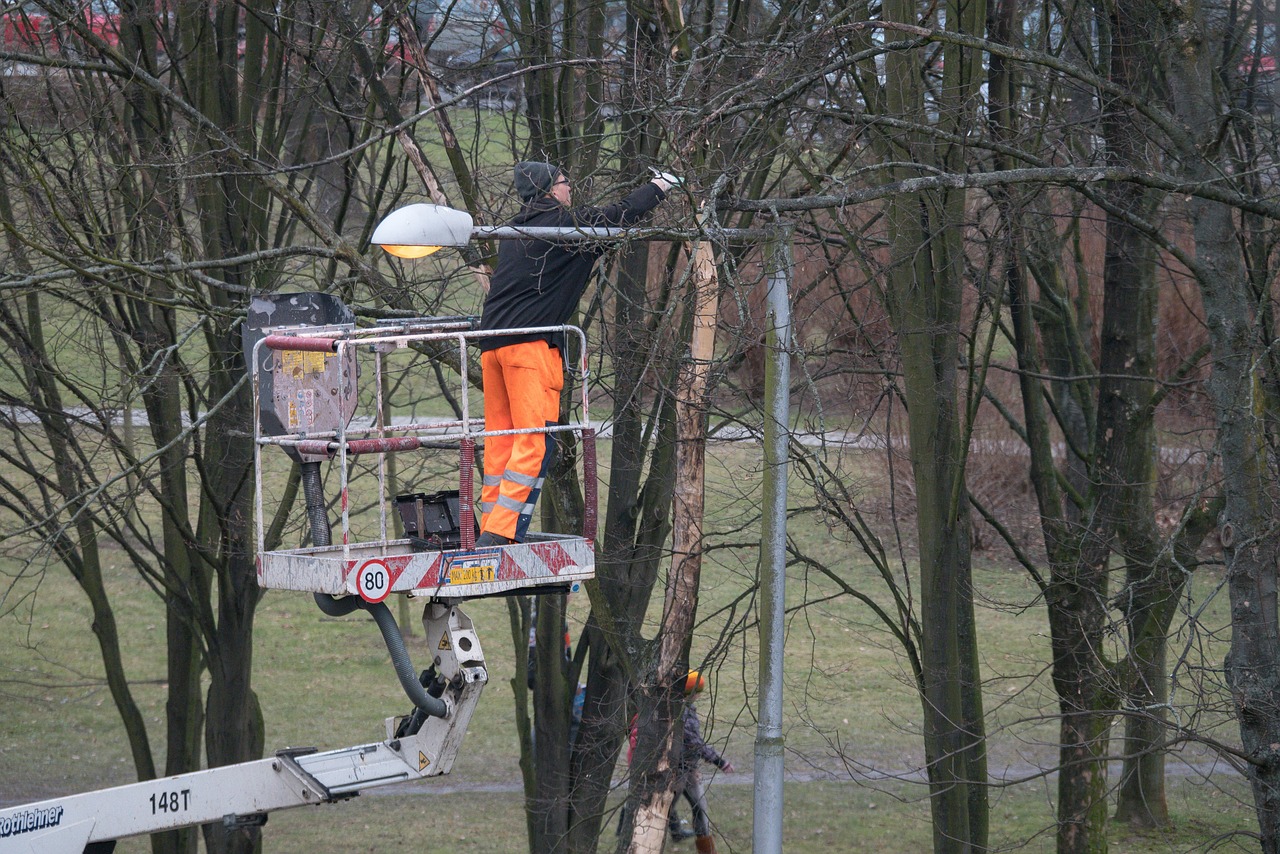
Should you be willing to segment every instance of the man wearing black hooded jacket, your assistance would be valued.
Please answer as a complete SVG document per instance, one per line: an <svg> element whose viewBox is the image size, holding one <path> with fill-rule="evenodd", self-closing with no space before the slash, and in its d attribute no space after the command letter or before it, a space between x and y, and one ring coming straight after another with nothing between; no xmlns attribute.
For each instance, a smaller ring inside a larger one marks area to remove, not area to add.
<svg viewBox="0 0 1280 854"><path fill-rule="evenodd" d="M606 250L603 243L519 239L501 241L496 267L482 313L481 330L500 330L564 325L571 318L591 276L595 261ZM563 333L525 332L483 338L480 345L485 398L485 431L542 428L558 421L560 392L563 386ZM523 541L540 491L553 445L552 433L527 433L486 438L481 506L481 533L476 546L485 547ZM516 227L579 227L624 226L638 222L662 201L675 178L662 173L612 205L571 207L571 184L559 167L543 162L516 163L513 180L524 206L508 225Z"/></svg>

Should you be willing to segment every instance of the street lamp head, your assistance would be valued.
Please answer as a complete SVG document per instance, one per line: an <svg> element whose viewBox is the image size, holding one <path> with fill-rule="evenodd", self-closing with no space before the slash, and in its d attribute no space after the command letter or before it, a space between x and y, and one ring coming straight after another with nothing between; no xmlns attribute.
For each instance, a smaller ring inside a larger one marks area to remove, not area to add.
<svg viewBox="0 0 1280 854"><path fill-rule="evenodd" d="M381 221L372 235L371 243L379 245L390 254L403 258L420 258L431 254L446 246L464 246L469 242L474 225L472 217L466 212L439 205L422 203L407 206L394 211Z"/></svg>

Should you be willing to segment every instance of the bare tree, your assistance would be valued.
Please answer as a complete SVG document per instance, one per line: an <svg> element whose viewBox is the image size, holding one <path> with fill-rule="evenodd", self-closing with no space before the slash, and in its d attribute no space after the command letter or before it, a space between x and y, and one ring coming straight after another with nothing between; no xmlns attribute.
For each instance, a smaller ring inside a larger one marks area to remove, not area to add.
<svg viewBox="0 0 1280 854"><path fill-rule="evenodd" d="M0 165L0 197L9 261L0 324L12 354L5 384L6 457L19 473L2 484L5 504L27 523L5 530L6 540L42 542L68 566L92 603L107 680L126 727L138 777L149 778L260 757L264 726L252 686L252 625L257 602L250 507L252 482L251 409L239 328L249 297L289 280L319 283L342 273L348 293L391 294L351 241L370 226L362 212L378 207L378 191L356 146L371 134L340 56L351 55L331 38L327 4L222 4L199 11L188 5L160 15L152 4L124 3L106 31L91 25L82 4L38 3L56 37L22 59L32 75L5 80L3 96L7 142ZM149 745L152 739L133 699L100 566L107 546L121 550L166 606L167 682L165 766L157 768ZM257 830L214 826L204 830L211 851L253 851ZM180 830L155 837L156 851L193 851L196 834ZM146 439L128 430L135 408L145 412ZM334 152L343 152L345 168L332 168ZM48 334L69 324L75 334Z"/></svg>
<svg viewBox="0 0 1280 854"><path fill-rule="evenodd" d="M1268 394L1274 379L1264 383L1276 330L1268 325L1271 288L1256 289L1247 269L1237 233L1236 212L1223 203L1194 197L1188 204L1196 250L1193 268L1204 302L1213 356L1213 373L1207 385L1214 404L1225 501L1222 534L1232 608L1232 642L1226 665L1257 813L1262 851L1280 851L1280 766L1276 753L1280 738L1280 704L1276 700L1280 677L1280 630L1275 581L1280 544L1276 522L1275 463L1272 441L1275 407ZM1171 139L1183 177L1190 181L1220 182L1230 173L1230 149L1225 144L1234 125L1248 126L1248 116L1228 121L1223 99L1231 93L1221 69L1234 61L1234 51L1220 52L1231 20L1197 2L1156 5L1162 38L1160 42L1174 110L1181 123Z"/></svg>
<svg viewBox="0 0 1280 854"><path fill-rule="evenodd" d="M1045 555L1020 553L1047 597L1060 711L1060 849L1101 850L1105 845L1106 743L1114 713L1129 711L1121 815L1159 822L1165 639L1176 599L1219 507L1213 496L1188 506L1173 534L1157 529L1154 504L1156 412L1168 385L1193 374L1197 358L1162 374L1153 351L1160 250L1196 274L1208 309L1236 629L1229 663L1266 844L1275 847L1277 736L1272 468L1275 395L1270 127L1236 109L1257 88L1220 89L1237 71L1239 23L1193 5L1099 6L1089 20L1001 4L729 3L504 3L501 10L519 51L521 109L495 115L453 100L430 43L414 48L405 4L235 3L199 10L123 3L118 45L85 23L76 4L41 2L64 36L28 63L38 74L0 78L9 144L0 149L0 208L10 272L0 304L6 363L4 504L25 521L5 538L42 543L70 568L92 602L109 681L143 777L254 757L263 749L249 656L255 602L248 526L249 408L236 328L251 295L296 283L337 293L369 314L469 301L443 279L410 285L418 269L372 267L361 244L377 214L418 192L499 219L510 156L555 159L597 197L661 164L687 176L689 202L709 197L724 224L753 225L793 216L811 268L798 278L796 299L814 299L835 344L802 360L817 419L849 367L874 373L876 403L904 404L915 527L898 550L900 572L828 458L804 457L818 509L865 546L890 591L877 616L905 651L920 694L937 851L987 847L985 730L971 568L974 506L998 527L1001 519L969 494L969 447L983 398L1001 406L1027 445ZM597 849L618 756L632 713L643 711L631 799L653 818L670 799L676 701L667 688L688 659L697 584L678 587L681 620L646 638L641 621L671 551L688 567L731 537L673 517L676 461L722 394L752 413L760 337L751 324L752 252L721 246L717 259L722 312L742 320L685 358L697 317L680 247L630 245L609 256L585 322L608 352L595 360L611 395L614 442L591 614L569 660L562 654L563 599L511 600L511 631L519 656L536 637L533 692L515 677L531 849L583 852ZM157 768L124 669L99 568L104 544L125 550L168 607L167 767ZM1100 316L1089 310L1090 275L1075 276L1065 245L1095 211L1107 221ZM546 527L574 531L586 508L568 444L543 504ZM1000 333L1013 343L1021 401L1003 401L985 373ZM1187 196L1196 254L1179 249L1166 213ZM480 137L506 127L501 157L460 143L463 122ZM210 847L249 851L253 832L208 830ZM146 438L132 437L118 413L146 412ZM579 682L585 684L584 716L572 739L571 703ZM1111 661L1102 650L1118 625L1129 653ZM156 850L191 851L195 836L172 833ZM282 512L278 536L302 537L296 518ZM1161 86L1134 69L1158 61ZM483 282L483 246L466 258Z"/></svg>

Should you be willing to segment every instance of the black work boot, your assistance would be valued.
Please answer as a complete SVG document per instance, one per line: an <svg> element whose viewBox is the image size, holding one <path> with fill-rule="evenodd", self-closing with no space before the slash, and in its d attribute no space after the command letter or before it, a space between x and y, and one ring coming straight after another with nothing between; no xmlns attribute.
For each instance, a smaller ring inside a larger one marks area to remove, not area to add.
<svg viewBox="0 0 1280 854"><path fill-rule="evenodd" d="M684 819L677 817L673 817L669 822L669 830L672 840L678 842L686 840L695 836L695 832Z"/></svg>

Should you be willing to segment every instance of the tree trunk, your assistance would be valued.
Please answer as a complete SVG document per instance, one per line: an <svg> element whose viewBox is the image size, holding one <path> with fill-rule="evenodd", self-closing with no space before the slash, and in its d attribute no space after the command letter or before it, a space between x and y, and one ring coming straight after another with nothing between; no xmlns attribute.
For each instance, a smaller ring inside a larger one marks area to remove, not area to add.
<svg viewBox="0 0 1280 854"><path fill-rule="evenodd" d="M1160 600L1176 594L1152 580L1177 578L1160 573L1160 538L1155 528L1156 434L1151 402L1156 390L1157 251L1153 243L1134 223L1152 221L1164 196L1131 183L1107 187L1108 210L1104 267L1103 378L1099 394L1099 445L1107 461L1100 473L1105 490L1116 492L1113 517L1118 549L1126 559L1126 592L1132 597L1145 590L1144 601L1120 601L1130 642L1130 670L1136 675L1124 689L1129 713L1124 719L1123 766L1116 818L1144 826L1163 826L1168 820L1164 780L1163 725L1168 689L1165 667L1165 636L1172 613ZM1152 58L1148 26L1151 16L1143 3L1109 5L1109 79L1127 91L1155 98L1148 66ZM1120 168L1149 168L1161 155L1149 144L1132 106L1109 100L1102 111L1108 163ZM1118 440L1124 444L1117 451L1109 450Z"/></svg>
<svg viewBox="0 0 1280 854"><path fill-rule="evenodd" d="M1125 612L1130 644L1126 669L1128 689L1123 752L1126 760L1120 784L1116 819L1145 827L1165 825L1169 820L1165 787L1164 743L1168 736L1167 719L1170 690L1167 663L1167 635L1190 571L1199 564L1199 552L1206 536L1215 528L1223 503L1221 496L1202 501L1184 515L1180 528L1169 543L1160 543L1159 555L1151 554L1142 564L1148 570L1134 580L1136 573L1130 572L1131 580L1119 598Z"/></svg>
<svg viewBox="0 0 1280 854"><path fill-rule="evenodd" d="M1226 562L1232 626L1231 643L1225 664L1253 792L1262 850L1271 854L1280 851L1280 623L1277 612L1276 572L1280 551L1275 473L1268 465L1265 410L1257 340L1272 338L1271 330L1258 330L1259 317L1244 266L1232 209L1222 204L1192 197L1189 208L1196 250L1196 275L1205 309L1214 366L1208 386L1214 407L1225 499L1221 536ZM1177 114L1190 134L1179 154L1184 177L1192 182L1216 181L1229 172L1220 132L1222 120L1213 52L1222 41L1209 25L1206 10L1196 2L1173 2L1162 8L1168 41L1165 65Z"/></svg>
<svg viewBox="0 0 1280 854"><path fill-rule="evenodd" d="M643 649L639 629L653 589L671 525L669 516L675 464L673 407L662 365L656 366L657 376L647 375L655 351L661 351L647 317L648 246L642 244L624 254L615 288L617 296L614 320L606 329L612 346L614 373L613 437L603 535L597 546L597 580L586 587L592 598L592 614L583 638L588 645L588 671L583 716L570 758L574 782L570 795L570 837L573 854L595 853L613 769L628 726L627 702L636 658ZM646 378L653 381L660 399L654 421L645 426Z"/></svg>
<svg viewBox="0 0 1280 854"><path fill-rule="evenodd" d="M636 692L635 745L632 757L631 781L626 818L617 850L621 854L659 854L663 851L668 827L667 819L675 794L677 766L681 755L681 731L677 724L681 713L683 699L674 684L661 682L652 674Z"/></svg>
<svg viewBox="0 0 1280 854"><path fill-rule="evenodd" d="M570 847L573 854L596 852L612 775L628 724L627 702L644 643L640 635L643 613L647 610L668 535L675 463L674 417L667 356L655 360L655 354L671 352L656 339L649 286L649 244L627 248L619 259L612 322L601 326L613 360L613 436L602 539L597 544L597 580L587 586L592 602L592 614L582 640L588 645L583 716L569 759L573 780L568 808ZM642 93L627 87L622 121L621 160L627 165L653 159L659 144L641 107ZM642 76L653 74L660 57L648 27L628 12L628 52ZM646 411L652 391L657 403L646 429Z"/></svg>
<svg viewBox="0 0 1280 854"><path fill-rule="evenodd" d="M219 462L207 468L205 488L201 503L197 541L203 545L201 558L217 569L217 617L209 648L210 681L206 702L205 747L210 768L260 759L265 747L264 721L252 683L253 633L254 618L261 593L257 585L252 501L253 443L240 426L254 421L248 384L238 384L246 372L238 329L234 326L209 339L209 394L213 400L223 400L223 405L211 413L206 438L210 458ZM229 829L219 824L205 825L205 840L210 851L249 854L258 848L260 831L257 827ZM237 270L224 271L223 276L234 281Z"/></svg>
<svg viewBox="0 0 1280 854"><path fill-rule="evenodd" d="M693 317L689 357L680 369L676 391L676 478L673 508L673 559L667 582L662 620L659 628L657 658L648 683L642 688L641 737L646 743L657 742L657 762L642 761L631 779L638 784L632 795L634 824L629 853L661 852L667 828L666 818L674 793L679 740L680 687L688 668L688 652L697 606L703 544L704 476L708 382L714 351L719 295L712 245L700 242L692 247L690 260Z"/></svg>
<svg viewBox="0 0 1280 854"><path fill-rule="evenodd" d="M1200 282L1214 353L1214 367L1209 386L1217 418L1226 502L1222 535L1232 610L1232 640L1225 664L1241 732L1243 748L1250 761L1249 772L1264 852L1280 852L1280 720L1280 626L1277 621L1276 565L1280 554L1280 537L1274 524L1277 498L1272 475L1266 464L1263 425L1257 420L1259 391L1253 369L1257 362L1252 301L1239 261L1233 218L1229 209L1220 204L1193 201L1191 207L1199 261L1215 275Z"/></svg>
<svg viewBox="0 0 1280 854"><path fill-rule="evenodd" d="M558 593L537 596L535 626L536 645L530 652L534 660L533 700L534 714L533 754L536 782L533 797L527 805L533 829L532 850L561 854L568 850L568 805L570 788L569 696L565 675L564 623L566 597Z"/></svg>
<svg viewBox="0 0 1280 854"><path fill-rule="evenodd" d="M1253 306L1238 258L1233 219L1228 208L1214 203L1193 202L1191 207L1199 261L1216 275L1200 282L1214 353L1214 367L1209 386L1217 418L1226 502L1222 532L1232 616L1232 638L1225 664L1249 768L1263 852L1280 852L1280 718L1280 626L1277 621L1276 567L1280 552L1280 535L1276 531L1276 497L1273 476L1266 464L1263 424L1257 419L1259 393L1257 377Z"/></svg>
<svg viewBox="0 0 1280 854"><path fill-rule="evenodd" d="M1131 629L1129 654L1134 660L1135 680L1127 693L1122 748L1123 761L1115 819L1140 827L1163 827L1169 822L1165 780L1165 751L1162 745L1167 735L1167 705L1169 698L1166 628L1138 638Z"/></svg>
<svg viewBox="0 0 1280 854"><path fill-rule="evenodd" d="M985 851L988 833L987 776L983 714L970 574L969 500L965 485L968 436L959 370L964 274L960 236L966 216L965 193L942 191L928 194L904 194L890 198L886 207L890 260L884 298L899 343L917 509L922 634L920 686L936 853ZM887 132L879 141L881 159L899 163L927 163L943 171L954 170L964 157L964 144L936 144L924 130L930 124L915 51L894 51L885 56L887 114L914 123L918 129ZM972 126L972 104L983 72L971 53L949 46L944 49L943 79L935 104L937 128L955 139L964 139ZM945 29L965 33L982 33L986 22L985 3L946 4ZM896 0L885 5L885 20L916 23L920 8L905 0ZM891 167L893 181L916 176L916 167Z"/></svg>
<svg viewBox="0 0 1280 854"><path fill-rule="evenodd" d="M1052 674L1060 710L1057 851L1061 854L1090 854L1107 851L1106 823L1108 814L1106 761L1115 694L1106 690L1110 682L1110 670L1098 654L1105 627L1105 550L1082 548L1078 562L1055 567L1048 605L1054 658Z"/></svg>
<svg viewBox="0 0 1280 854"><path fill-rule="evenodd" d="M964 194L902 195L887 202L891 261L885 298L900 346L916 498L919 546L922 642L921 696L936 853L984 851L987 835L986 772L980 681L978 677L970 579L968 500L964 485L967 438L957 401L961 295L960 260L953 241L964 215ZM914 55L892 53L886 56L888 112L925 122L923 103ZM933 160L937 154L919 134L904 132L884 142L886 160ZM949 122L962 123L960 103L968 76L952 80ZM895 2L885 8L892 20L913 20L915 6ZM962 73L968 62L947 58L948 72Z"/></svg>
<svg viewBox="0 0 1280 854"><path fill-rule="evenodd" d="M625 671L593 615L583 632L579 644L588 643L588 652L583 713L570 756L570 774L574 782L569 801L569 850L575 854L596 851L603 826L606 801L611 789L612 775L625 732L628 678Z"/></svg>

